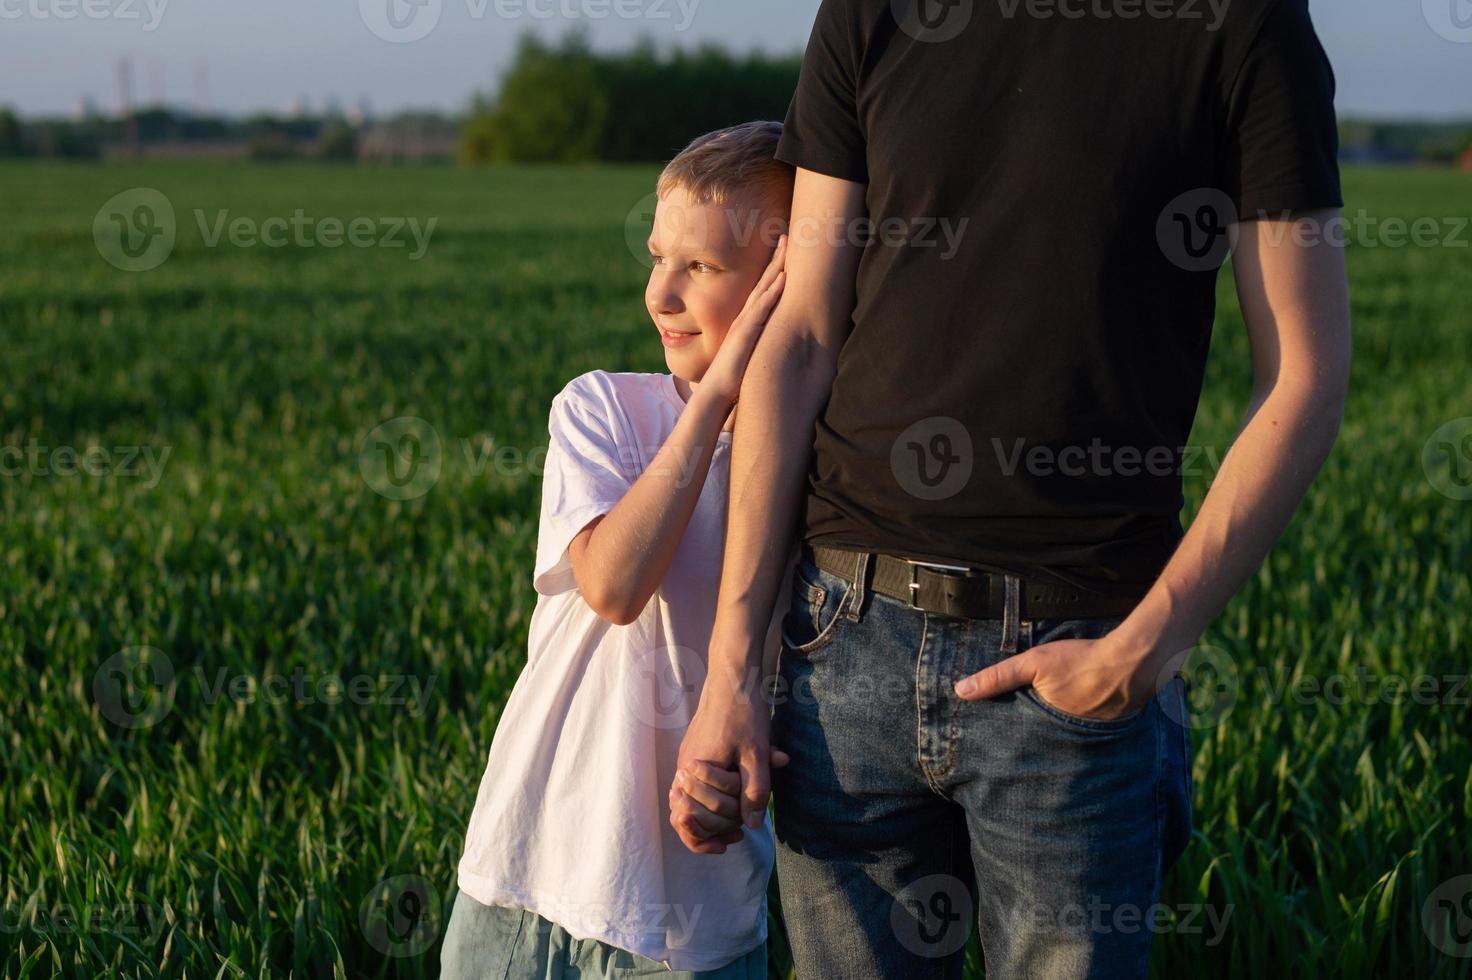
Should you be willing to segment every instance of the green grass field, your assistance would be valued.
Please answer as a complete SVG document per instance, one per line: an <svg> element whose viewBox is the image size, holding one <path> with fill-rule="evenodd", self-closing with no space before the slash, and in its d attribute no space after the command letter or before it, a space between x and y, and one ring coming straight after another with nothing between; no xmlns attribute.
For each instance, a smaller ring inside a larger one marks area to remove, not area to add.
<svg viewBox="0 0 1472 980"><path fill-rule="evenodd" d="M0 443L7 453L0 483L0 671L5 676L0 795L0 962L5 976L432 976L465 826L498 712L524 657L547 403L568 379L589 369L664 370L663 353L641 306L645 271L625 245L625 218L652 188L653 168L451 170L8 164L0 167ZM1461 244L1353 248L1356 379L1339 446L1277 550L1206 636L1228 694L1195 731L1196 837L1161 898L1181 915L1155 938L1154 976L1469 977L1472 881L1472 772L1468 687L1472 501L1456 499L1457 474L1428 442L1441 425L1472 414L1472 231ZM208 245L194 211L212 228L225 216L438 220L422 259L409 248ZM94 245L94 217L112 195L141 185L162 191L176 212L177 240L166 262L151 271L118 271ZM1349 171L1348 211L1444 221L1472 215L1472 178L1445 173ZM1226 451L1248 397L1251 362L1227 276L1195 444ZM376 425L403 415L425 419L441 442L439 480L422 496L384 495L359 449ZM1354 681L1360 672L1414 685L1399 697ZM1188 520L1212 476L1207 466L1187 478ZM1460 901L1462 935L1433 928ZM774 931L774 968L785 973L785 949Z"/></svg>

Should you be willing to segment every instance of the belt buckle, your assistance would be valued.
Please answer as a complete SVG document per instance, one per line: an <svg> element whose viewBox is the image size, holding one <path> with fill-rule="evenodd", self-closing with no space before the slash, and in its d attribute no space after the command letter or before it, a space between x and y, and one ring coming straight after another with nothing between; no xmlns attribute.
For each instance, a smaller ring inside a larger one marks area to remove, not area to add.
<svg viewBox="0 0 1472 980"><path fill-rule="evenodd" d="M952 565L905 558L901 558L910 568L910 580L908 584L909 593L908 604L910 608L921 611L926 611L916 603L915 599L919 589L918 576L918 567L926 567L950 571L965 572L971 572L975 570L965 566Z"/></svg>

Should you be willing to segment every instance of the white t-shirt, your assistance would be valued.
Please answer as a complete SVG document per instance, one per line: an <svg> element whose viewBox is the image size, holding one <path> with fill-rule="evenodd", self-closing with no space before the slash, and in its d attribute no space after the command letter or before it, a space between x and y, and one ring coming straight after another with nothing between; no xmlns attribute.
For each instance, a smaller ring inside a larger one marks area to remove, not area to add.
<svg viewBox="0 0 1472 980"><path fill-rule="evenodd" d="M636 622L620 627L598 617L579 592L566 548L591 519L612 509L665 444L684 406L671 374L594 371L571 380L552 402L533 585L539 593L529 628L528 659L499 720L458 867L459 889L484 904L527 908L563 926L574 937L600 940L682 970L715 970L749 951L766 937L766 894L774 853L770 819L718 856L687 851L670 825L667 796L684 732L699 700L718 592L726 523L731 433L721 432L702 492L665 579ZM768 635L769 670L790 586L784 584Z"/></svg>

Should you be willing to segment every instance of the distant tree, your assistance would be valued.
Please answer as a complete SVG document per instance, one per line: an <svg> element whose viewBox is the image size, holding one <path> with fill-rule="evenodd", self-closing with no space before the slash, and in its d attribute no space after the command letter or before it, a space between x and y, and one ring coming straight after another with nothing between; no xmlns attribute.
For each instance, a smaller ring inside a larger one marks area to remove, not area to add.
<svg viewBox="0 0 1472 980"><path fill-rule="evenodd" d="M574 33L552 46L528 34L519 41L516 56L495 98L477 97L462 127L458 158L463 164L503 160L532 161L565 160L655 161L668 159L698 134L751 119L782 119L798 78L800 55L772 56L754 53L741 58L714 45L662 55L647 37L623 54L593 53L584 34Z"/></svg>
<svg viewBox="0 0 1472 980"><path fill-rule="evenodd" d="M0 157L23 155L25 148L23 138L23 132L18 118L12 109L6 106L0 106Z"/></svg>
<svg viewBox="0 0 1472 980"><path fill-rule="evenodd" d="M335 120L326 123L321 132L318 150L319 157L328 160L354 160L357 155L357 136L354 130L344 122Z"/></svg>

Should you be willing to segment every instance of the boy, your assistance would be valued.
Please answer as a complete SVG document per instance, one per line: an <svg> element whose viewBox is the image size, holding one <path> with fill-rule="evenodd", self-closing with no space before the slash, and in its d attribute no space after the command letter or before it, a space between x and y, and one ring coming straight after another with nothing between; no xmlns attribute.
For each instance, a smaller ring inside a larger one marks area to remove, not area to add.
<svg viewBox="0 0 1472 980"><path fill-rule="evenodd" d="M752 350L784 286L785 235L794 169L774 159L782 124L757 121L702 136L675 157L659 178L646 306L663 344L670 374L592 371L573 379L553 400L533 584L539 593L529 632L529 656L497 727L458 867L458 887L441 957L444 977L537 978L563 976L766 977L766 894L773 855L771 823L743 829L736 798L740 776L710 766L671 789L680 743L701 691L723 557L731 432L740 383ZM709 846L694 854L681 843L672 825L681 822ZM768 635L775 642L781 611Z"/></svg>

